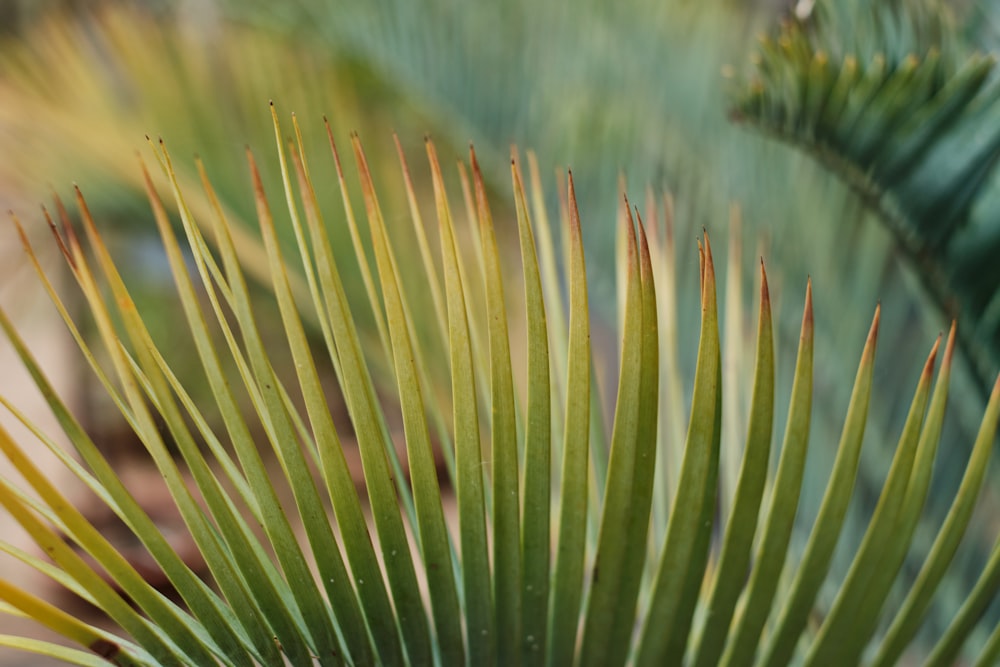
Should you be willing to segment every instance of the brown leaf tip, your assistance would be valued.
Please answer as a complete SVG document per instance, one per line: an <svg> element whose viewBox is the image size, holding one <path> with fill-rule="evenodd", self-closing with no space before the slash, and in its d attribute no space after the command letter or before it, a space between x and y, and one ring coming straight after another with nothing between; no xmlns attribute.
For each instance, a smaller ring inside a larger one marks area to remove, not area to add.
<svg viewBox="0 0 1000 667"><path fill-rule="evenodd" d="M949 367L951 363L956 341L957 327L957 321L953 319L950 328L945 348L945 351L942 363L942 369Z"/></svg>
<svg viewBox="0 0 1000 667"><path fill-rule="evenodd" d="M768 281L763 257L760 257L760 264L761 286L761 304L763 308L765 306L770 307L770 299Z"/></svg>
<svg viewBox="0 0 1000 667"><path fill-rule="evenodd" d="M705 277L705 257L704 248L700 239L696 240L699 259L699 289L703 294Z"/></svg>
<svg viewBox="0 0 1000 667"><path fill-rule="evenodd" d="M810 330L813 328L814 320L813 306L812 287L811 277L807 277L807 282L805 302L803 318L803 331L807 328Z"/></svg>
<svg viewBox="0 0 1000 667"><path fill-rule="evenodd" d="M645 232L643 223L640 212L637 206L632 207L633 218L638 229L639 238L641 243L645 237Z"/></svg>
<svg viewBox="0 0 1000 667"><path fill-rule="evenodd" d="M706 260L706 266L712 273L714 278L714 265L712 253L709 236L706 230L703 227L703 234Z"/></svg>
<svg viewBox="0 0 1000 667"><path fill-rule="evenodd" d="M881 304L879 300L876 306L875 312L866 345L874 345L877 338L880 319Z"/></svg>
<svg viewBox="0 0 1000 667"><path fill-rule="evenodd" d="M925 363L921 376L921 381L925 381L929 382L932 375L937 355L942 339L942 334L939 334Z"/></svg>

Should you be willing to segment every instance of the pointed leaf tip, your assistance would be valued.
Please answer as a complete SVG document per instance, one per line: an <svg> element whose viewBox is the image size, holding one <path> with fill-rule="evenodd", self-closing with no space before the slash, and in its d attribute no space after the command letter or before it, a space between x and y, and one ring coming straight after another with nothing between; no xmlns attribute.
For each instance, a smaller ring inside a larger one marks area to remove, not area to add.
<svg viewBox="0 0 1000 667"><path fill-rule="evenodd" d="M934 366L936 362L937 353L938 353L942 339L942 335L939 334L925 363L921 376L921 380L929 380L933 373Z"/></svg>
<svg viewBox="0 0 1000 667"><path fill-rule="evenodd" d="M326 122L325 126L329 142L334 159L337 174L339 179L343 180L343 171L339 155L330 125Z"/></svg>
<svg viewBox="0 0 1000 667"><path fill-rule="evenodd" d="M630 270L634 267L638 257L638 251L635 224L627 196L624 197L627 215L627 245L628 265Z"/></svg>
<svg viewBox="0 0 1000 667"><path fill-rule="evenodd" d="M880 318L880 314L881 306L879 301L876 307L874 316L866 342L865 351L866 356L872 354L874 346L877 340Z"/></svg>
<svg viewBox="0 0 1000 667"><path fill-rule="evenodd" d="M811 277L807 279L807 284L803 320L803 330L807 327L811 330L814 322L813 308L812 287Z"/></svg>
<svg viewBox="0 0 1000 667"><path fill-rule="evenodd" d="M77 184L74 183L73 187L76 201L83 219L84 223L89 225L93 222L90 216L89 209L87 205L82 191Z"/></svg>
<svg viewBox="0 0 1000 667"><path fill-rule="evenodd" d="M942 363L942 369L950 367L955 346L957 330L957 321L953 319L950 328L945 348L945 351Z"/></svg>
<svg viewBox="0 0 1000 667"><path fill-rule="evenodd" d="M13 211L9 210L9 214L22 244L25 250L30 253L31 249L29 241L20 221Z"/></svg>
<svg viewBox="0 0 1000 667"><path fill-rule="evenodd" d="M699 289L703 296L705 274L705 259L704 248L700 239L696 240L699 258Z"/></svg>
<svg viewBox="0 0 1000 667"><path fill-rule="evenodd" d="M252 151L248 147L247 152L247 157L250 170L252 183L258 206L266 206L266 198L261 177Z"/></svg>
<svg viewBox="0 0 1000 667"><path fill-rule="evenodd" d="M710 283L714 284L715 280L714 264L709 237L706 230L703 230L704 246L704 261L703 278L702 291ZM705 300L703 292L702 297L703 304Z"/></svg>
<svg viewBox="0 0 1000 667"><path fill-rule="evenodd" d="M482 182L482 176L481 171L473 144L469 142L470 165L473 173L473 178L478 182Z"/></svg>
<svg viewBox="0 0 1000 667"><path fill-rule="evenodd" d="M760 264L761 286L761 298L760 298L762 307L766 306L770 309L770 299L768 282L763 258L761 258Z"/></svg>
<svg viewBox="0 0 1000 667"><path fill-rule="evenodd" d="M644 272L651 270L652 264L646 231L638 209L636 207L635 212L635 217L637 221L639 240L639 248L641 267Z"/></svg>
<svg viewBox="0 0 1000 667"><path fill-rule="evenodd" d="M78 268L72 253L66 245L60 232L44 204L42 207L43 214L49 227L51 233L55 239L58 247L64 258L74 272ZM27 237L23 235L23 230L21 230L19 221L15 218L15 222L22 237L22 243L27 244ZM29 253L31 252L30 245L25 246Z"/></svg>
<svg viewBox="0 0 1000 667"><path fill-rule="evenodd" d="M575 189L572 174L570 171L568 177L568 189L569 223L570 232L574 239L579 239L582 234L580 217L575 194Z"/></svg>

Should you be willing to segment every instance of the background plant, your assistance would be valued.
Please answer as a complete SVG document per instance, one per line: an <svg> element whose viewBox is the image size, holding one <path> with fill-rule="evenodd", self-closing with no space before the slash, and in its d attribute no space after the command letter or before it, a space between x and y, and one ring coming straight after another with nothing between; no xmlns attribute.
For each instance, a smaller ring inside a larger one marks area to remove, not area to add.
<svg viewBox="0 0 1000 667"><path fill-rule="evenodd" d="M1000 149L995 130L997 87L993 78L994 55L973 50L985 45L955 25L980 23L987 8L962 12L934 2L910 3L904 7L895 3L821 2L800 17L789 16L776 37L765 40L752 83L736 101L737 114L769 133L805 149L849 183L894 234L900 247L919 269L923 284L942 308L967 324L961 339L978 366L983 384L997 360L997 274L991 258L995 255L995 165Z"/></svg>

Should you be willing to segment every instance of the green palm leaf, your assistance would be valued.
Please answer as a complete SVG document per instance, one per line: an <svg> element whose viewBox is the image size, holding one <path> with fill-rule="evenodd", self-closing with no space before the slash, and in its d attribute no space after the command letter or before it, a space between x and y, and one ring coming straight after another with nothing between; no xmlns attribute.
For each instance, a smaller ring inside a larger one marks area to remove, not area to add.
<svg viewBox="0 0 1000 667"><path fill-rule="evenodd" d="M89 601L115 621L117 634L98 630L0 577L0 613L26 615L114 664L639 664L749 662L764 632L761 657L783 665L801 650L810 661L854 660L869 647L891 662L912 638L961 540L980 490L1000 411L1000 388L992 392L959 494L914 589L885 638L878 632L878 609L896 615L886 596L895 574L878 568L875 553L891 549L897 568L909 547L935 458L952 356L951 338L932 398L929 394L937 343L926 364L868 533L832 609L817 594L824 584L854 488L872 388L878 312L864 349L836 460L804 554L788 547L807 450L813 378L813 306L808 292L784 444L774 480L768 477L775 380L770 294L762 273L755 379L745 454L721 447L725 375L717 309L715 265L707 235L701 249L701 335L685 443L662 420L684 408L664 405L657 389L673 370L660 327L678 319L672 282L658 282L657 267L673 261L661 239L670 237L654 205L645 221L625 208L624 296L613 429L603 434L591 368L603 365L607 346L593 345L580 215L570 177L560 222L566 265L555 263L540 215L528 216L526 188L516 159L512 171L516 218L494 222L475 155L467 214L455 216L435 147L427 145L441 253L435 256L399 242L386 225L372 172L356 135L352 141L375 262L369 292L347 295L340 276L349 270L333 250L301 139L287 144L273 114L288 216L271 210L256 160L248 153L262 242L294 376L276 374L274 350L263 341L231 232L233 227L205 179L209 215L195 214L163 144L150 144L181 219L186 245L183 250L151 177L141 174L171 266L187 329L223 424L213 427L170 367L172 354L152 339L98 227L80 195L83 237L66 216L55 235L101 335L93 342L83 337L22 231L26 254L85 357L160 471L209 570L204 583L169 544L53 390L6 314L0 325L54 410L71 452L34 430L128 527L167 575L185 604L166 600L49 482L6 431L0 431L0 448L35 495L6 479L0 483L0 502L46 556L4 549ZM1000 580L995 556L934 654L944 661L959 650ZM444 339L433 343L415 334L408 281L420 280L445 308ZM712 543L722 457L741 473L721 548ZM87 653L2 634L0 645L93 665ZM511 272L497 248L496 227L518 225L522 272ZM336 421L318 371L332 367L349 414ZM387 411L398 404L404 424L406 458L396 467ZM384 317L384 337L361 339L354 314L360 309ZM358 440L365 480L358 490L346 467L343 442ZM376 395L370 368L390 368L395 391ZM276 227L289 223L301 266L284 253ZM447 485L437 480L434 447L452 452ZM436 401L431 370L446 367L450 398ZM551 359L565 359L563 379L550 384ZM305 318L319 323L323 341L306 339ZM549 312L568 316L568 329L548 328ZM524 322L517 320L508 299L523 294ZM239 409L232 392L247 392L252 410ZM305 294L294 294L292 275L304 275ZM813 612L827 617L818 630L808 624ZM769 507L758 528L753 520L762 502ZM263 426L260 443L250 435L252 421ZM565 411L551 409L562 386ZM665 462L676 460L681 469L662 474ZM291 488L291 501L280 499L277 486ZM431 424L446 424L435 442ZM462 241L474 229L477 247ZM414 196L413 223L422 205Z"/></svg>
<svg viewBox="0 0 1000 667"><path fill-rule="evenodd" d="M615 314L614 240L626 226L614 224L620 170L625 169L632 184L670 187L672 234L649 233L648 244L666 254L692 247L702 226L727 251L725 308L720 314L725 353L724 394L745 399L723 402L722 451L741 451L750 387L751 319L741 314L752 300L752 290L734 287L749 257L766 253L773 288L776 341L795 339L799 324L794 300L780 298L809 271L817 276L816 381L813 450L801 498L803 517L816 513L849 396L853 369L838 360L857 354L852 342L864 336L868 317L855 304L887 301L881 358L891 373L877 373L867 432L874 442L862 455L859 503L848 512L845 540L859 538L909 403L896 386L916 379L911 359L948 321L925 305L888 235L871 221L845 187L806 157L729 124L719 68L749 51L748 41L768 15L742 6L651 0L604 3L516 2L500 13L486 3L324 0L289 3L225 3L255 24L236 23L228 13L150 15L121 5L46 20L0 47L0 118L0 178L35 202L38 183L80 181L155 341L171 340L182 311L161 307L171 291L171 275L143 259L157 251L139 172L132 167L135 142L151 127L168 140L176 156L198 152L211 172L214 192L227 219L264 340L284 338L282 319L270 291L267 254L253 230L257 216L241 157L244 144L262 145L274 130L265 117L246 111L272 95L289 108L324 110L338 139L354 128L388 145L390 126L400 130L404 153L417 151L421 134L431 127L441 149L475 139L487 190L503 190L509 178L506 156L511 142L537 147L539 159L525 154L525 183L548 183L559 161L572 162L580 205L595 221L584 236L593 313L601 322ZM421 253L396 253L401 272L422 277L403 282L418 370L429 403L449 401L451 370L435 362L448 339L444 293L420 287L440 280L438 239L416 222L431 190L417 169L412 188L387 188L380 196L386 224L399 247L415 243ZM660 323L661 396L669 438L683 442L695 360L696 328L685 324L698 307L696 253L678 251L674 263L653 263L657 279L659 304L684 316ZM364 225L342 206L335 163L316 159L307 166L323 216L360 335L390 347L384 313L365 304L378 302L379 285ZM568 208L563 184L546 191L533 184L525 206L538 229L537 250L546 303L558 303L560 262L568 262L559 225L548 225L546 206ZM603 490L611 413L617 367L594 364L591 507ZM956 403L945 433L961 444L972 440L982 407L965 364L957 364L952 382ZM661 542L683 452L668 451L653 487L653 542ZM555 407L566 400L565 313L546 307ZM192 161L178 159L173 167L191 213L203 221L216 216ZM106 431L121 427L116 408L93 381L76 389L101 407L84 414L96 440L116 442ZM219 425L209 384L187 381L203 372L197 354L170 361L211 425ZM477 225L457 230L472 252L460 252L460 271L476 286L481 280L482 243ZM725 521L736 488L740 457L732 452L720 457L720 523ZM475 354L490 348L485 299L470 300L470 336ZM940 502L962 473L959 465L936 476L926 519L939 519L948 507ZM372 150L370 168L377 181L400 173L388 150ZM391 363L381 356L370 361L376 392L394 391ZM297 303L311 301L318 281L304 271L289 274ZM740 201L746 248L726 238L731 200ZM310 339L332 345L330 329L308 308L301 313ZM475 367L480 416L489 413L490 366ZM449 439L451 412L427 415L432 438ZM259 169L267 192L284 188L279 170L264 160ZM296 255L294 225L277 224L281 246ZM323 144L322 126L306 122L302 128L305 145ZM794 347L777 345L775 366L793 365ZM454 210L477 208L470 179ZM513 214L517 203L494 197L496 216ZM501 251L513 242L514 225L496 232ZM849 564L846 552L836 553L832 571L843 574ZM343 180L356 207L363 199L355 181ZM255 410L247 392L236 392L242 410ZM543 404L544 390L515 407ZM153 168L154 183L165 193L168 181ZM787 392L791 377L777 374L776 385ZM443 464L453 468L452 449L443 449ZM784 420L786 403L777 402L774 417ZM610 335L603 325L592 332L601 340ZM508 289L507 300L520 300L520 289ZM118 251L137 243L144 254ZM596 529L600 516L591 510L587 519ZM541 496L540 482L524 482Z"/></svg>

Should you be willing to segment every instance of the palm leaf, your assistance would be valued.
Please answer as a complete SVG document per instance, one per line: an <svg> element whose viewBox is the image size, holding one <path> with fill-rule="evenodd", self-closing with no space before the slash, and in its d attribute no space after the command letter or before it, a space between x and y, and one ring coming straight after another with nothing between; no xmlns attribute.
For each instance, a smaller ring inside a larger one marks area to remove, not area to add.
<svg viewBox="0 0 1000 667"><path fill-rule="evenodd" d="M960 320L959 345L974 361L981 386L988 394L991 373L1000 359L1000 331L995 313L999 275L985 258L997 252L994 167L1000 154L1000 136L995 129L1000 89L995 83L993 55L976 52L963 39L947 6L931 1L857 3L845 0L821 0L807 15L787 17L774 36L763 37L749 81L737 89L732 109L736 118L804 150L846 181L891 230L899 245L919 274L923 285L947 316Z"/></svg>
<svg viewBox="0 0 1000 667"><path fill-rule="evenodd" d="M780 298L808 272L831 278L816 281L816 411L812 419L814 454L804 472L803 516L817 512L854 374L840 359L852 356L869 323L855 304L887 301L881 358L892 372L874 376L878 401L871 406L859 483L862 501L848 511L845 539L859 539L909 405L896 385L916 380L912 359L947 322L915 285L892 242L839 181L808 158L728 124L720 67L747 53L753 32L770 14L713 3L638 1L568 5L522 0L501 13L484 3L427 3L302 0L293 3L224 3L233 13L152 16L118 5L72 18L53 17L0 47L0 87L11 102L0 109L0 178L34 202L38 183L80 180L155 340L169 340L181 311L162 308L171 278L142 259L156 243L142 236L154 223L141 203L143 186L132 165L135 140L151 127L168 139L177 156L197 151L208 165L253 297L270 286L265 249L252 232L256 213L239 156L245 144L260 145L273 130L263 117L245 111L272 95L289 107L327 111L334 137L359 128L373 141L388 140L391 125L406 141L431 128L442 148L475 140L488 192L507 189L507 151L512 141L540 149L524 161L526 182L549 183L559 161L571 161L581 207L596 219L586 235L589 287L596 316L603 321L615 314L614 240L626 226L614 224L620 170L626 167L631 184L671 188L671 234L647 239L664 252L693 247L703 226L728 253L725 280L728 286L753 256L766 253L774 297L775 340L795 340L799 324L794 300ZM422 170L415 170L413 188L388 188L380 197L387 225L402 247L415 241L422 253L399 253L400 269L423 277L403 283L413 333L436 356L447 339L444 295L419 286L440 280L436 239L409 212L432 196ZM360 242L367 234L340 205L334 165L319 159L308 167L339 263L362 269L341 271L346 295L378 293L373 253ZM754 295L747 287L727 289L721 321L726 365L746 371L727 375L725 393L745 395L744 402L725 401L721 449L737 452L743 447L753 330L745 311ZM661 399L669 417L659 427L681 442L695 363L696 329L667 318L661 325ZM546 206L568 208L564 183L546 191L533 185L527 204L538 230L537 251L547 300L560 291L559 262L566 262L560 225L548 225ZM696 253L678 251L673 265L653 264L659 284L676 280L679 290L657 289L656 300L687 318L698 311ZM944 432L961 444L972 441L984 398L970 382L967 364L957 364L951 386L957 400ZM593 443L606 440L618 369L607 363L594 365ZM565 401L564 313L547 308L555 406ZM654 540L662 539L668 500L673 494L683 452L677 447L653 488ZM205 221L215 215L191 160L178 160L174 167L192 213ZM429 401L448 403L450 369L424 362L421 344L415 361ZM460 254L460 270L471 283L480 283L481 242L476 225L457 229L472 252ZM941 519L961 469L942 466L925 517ZM390 346L384 314L360 303L354 312L360 335ZM738 454L720 458L720 520L724 521L737 485ZM469 301L471 346L477 355L490 346L484 299ZM277 305L266 296L255 304L264 340L284 337ZM88 386L79 391L109 409L84 412L87 426L117 421L115 407ZM603 491L608 448L594 446L591 505ZM746 247L727 240L728 214L734 198L740 203ZM384 150L374 150L370 167L375 179L393 177L399 168ZM488 413L489 365L475 368L480 414ZM179 379L200 375L200 361L194 355L171 361ZM211 424L217 425L207 385L188 384ZM290 275L297 301L314 299L305 271ZM265 162L259 166L265 189L282 188L281 174ZM446 439L452 418L430 413L432 437ZM311 338L331 338L309 308L302 313ZM380 357L372 360L373 379L379 392L392 367ZM468 179L455 211L476 210L474 189ZM277 225L282 246L295 253L293 225ZM777 345L776 367L794 364L794 347ZM304 123L304 143L323 143L320 126ZM516 205L494 197L494 215L511 215ZM497 231L500 248L513 243L513 226ZM838 550L832 571L845 573L850 560ZM143 254L116 250L138 238ZM360 206L360 189L348 178L348 192ZM161 191L167 183L155 168L150 174ZM787 392L791 377L779 374L775 382ZM785 404L778 402L774 418L785 419ZM446 447L443 465L454 464Z"/></svg>
<svg viewBox="0 0 1000 667"><path fill-rule="evenodd" d="M799 503L811 411L813 315L808 291L784 446L774 480L766 474L775 391L769 290L761 270L756 378L746 447L738 489L721 553L713 543L720 459L735 453L721 448L724 363L718 323L715 264L707 235L701 250L701 336L685 443L671 438L657 388L671 368L659 327L679 316L662 304L678 302L669 282L657 284L656 266L671 260L662 243L665 221L652 210L645 222L626 207L624 291L614 418L605 471L588 463L604 439L591 403L597 391L590 374L610 350L592 343L581 224L571 178L560 223L567 264L558 269L549 253L535 254L546 233L527 213L527 194L517 161L512 171L522 277L504 267L481 173L473 155L474 202L464 217L454 215L436 149L427 144L440 240L440 281L425 282L447 310L443 350L414 335L407 281L424 277L388 230L361 141L352 139L380 290L347 296L339 276L345 269L332 250L301 141L287 145L273 114L288 217L271 210L254 155L248 154L263 247L295 374L287 379L274 373L273 350L262 341L230 230L207 179L204 187L214 215L194 214L163 144L150 144L177 208L193 265L189 268L152 178L144 176L186 322L225 428L210 426L170 366L170 354L151 338L82 195L83 237L67 217L55 228L57 241L100 329L93 343L81 336L60 295L37 263L39 278L92 367L159 469L210 571L205 584L169 545L53 390L6 314L0 318L3 330L46 397L82 466L39 430L40 439L123 520L164 571L186 604L172 603L151 587L41 473L17 442L0 430L0 447L36 497L7 479L0 486L0 502L47 556L23 554L23 560L109 614L120 634L98 631L0 578L0 611L28 616L115 664L448 664L535 663L657 664L684 660L741 662L753 657L764 630L763 659L782 665L799 649L815 662L858 656L867 646L893 658L910 642L964 531L980 490L1000 411L1000 382L987 407L961 489L911 597L883 642L875 616L848 616L851 608L897 613L886 597L891 577L872 563L880 544L893 546L898 561L909 546L935 456L953 351L949 341L933 399L928 398L938 343L926 363L867 537L831 610L819 596L854 488L872 386L878 313L865 346L835 463L805 552L789 547L791 524ZM942 660L958 651L998 583L995 557L937 650ZM386 410L396 403L403 413L409 479L394 476ZM457 524L447 522L452 499L434 473L434 446L452 451ZM4 635L1 644L88 665L87 653ZM349 411L345 422L334 419L318 371L332 366ZM386 338L361 340L354 321L357 308L384 313ZM366 478L357 490L346 469L342 442L357 438ZM424 369L448 367L452 392L447 402L435 401ZM395 392L377 399L368 368L375 363L391 369ZM291 224L301 269L283 253L276 225ZM550 384L548 344L565 363L565 380ZM750 556L758 529L742 522L766 502L756 558ZM545 324L547 311L568 314L569 327L555 335ZM525 324L517 326L507 296L524 292ZM479 250L470 251L456 240L469 225L478 228ZM302 319L319 321L325 342L309 344ZM308 295L296 300L288 275L302 270ZM546 519L550 496L559 501L550 547ZM667 493L663 461L683 460ZM233 389L250 395L252 412L235 408ZM436 444L430 437L430 423L449 422ZM251 420L263 425L262 443L249 436ZM189 472L204 504L197 503L181 470ZM291 488L291 504L278 499L275 485ZM521 340L528 350L525 367L514 360ZM29 234L22 233L27 258L37 261ZM807 623L814 611L826 617L818 630ZM257 447L271 450L276 465L267 465ZM591 475L603 492L588 500ZM562 409L552 410L560 383L564 392ZM486 347L475 344L473 332L487 332ZM558 476L548 467L549 456L560 462ZM552 275L569 287L546 285Z"/></svg>

